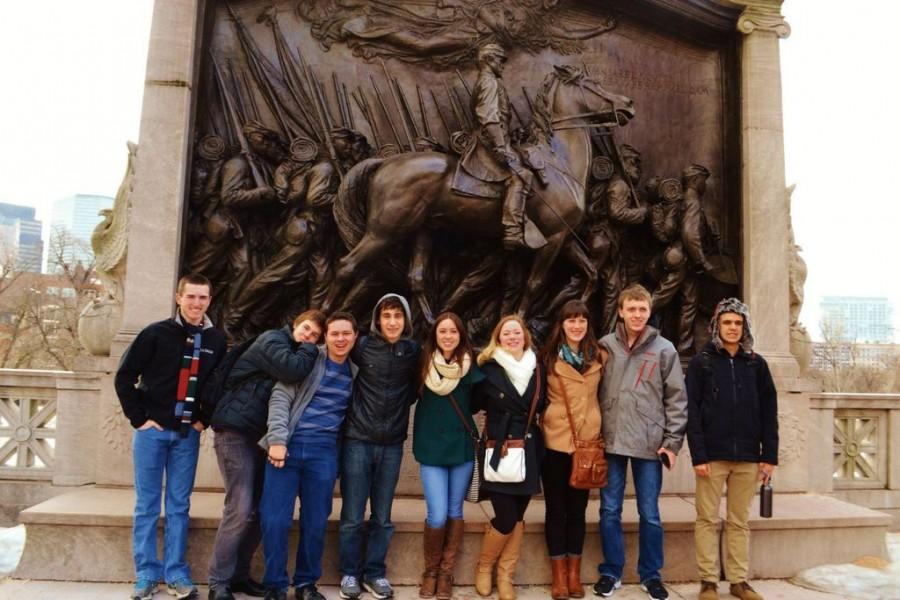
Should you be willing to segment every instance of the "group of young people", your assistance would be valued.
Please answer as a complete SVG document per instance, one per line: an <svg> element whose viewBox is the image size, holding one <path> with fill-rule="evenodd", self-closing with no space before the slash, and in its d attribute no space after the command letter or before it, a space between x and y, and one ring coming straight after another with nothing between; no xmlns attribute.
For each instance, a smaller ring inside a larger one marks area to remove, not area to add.
<svg viewBox="0 0 900 600"><path fill-rule="evenodd" d="M423 540L424 567L418 596L448 600L453 596L453 576L464 533L463 504L478 460L485 471L498 472L509 448L521 449L523 477L488 477L480 484L495 513L485 530L474 576L477 594L515 600L514 578L524 533L524 517L532 496L543 491L546 509L544 529L552 573L552 599L582 598L581 563L589 491L568 484L576 441L604 440L608 470L608 484L601 489L600 532L603 556L593 593L609 597L621 586L625 557L622 515L627 469L630 463L640 519L638 571L643 589L655 600L669 597L662 582L663 532L658 503L664 468L673 468L686 433L697 480L696 552L703 600L718 599L718 506L727 484L724 567L731 594L745 600L762 598L748 585L749 507L757 480L770 478L778 459L776 391L764 359L754 352L747 307L734 297L720 302L711 321L712 341L691 360L685 381L676 349L649 324L651 294L636 284L619 295L617 329L597 341L589 308L578 300L564 304L541 348L536 348L524 320L514 314L499 319L485 348L476 355L459 315L444 313L437 317L421 345L413 338L409 306L402 296L387 293L375 304L369 335L358 336L356 320L349 313L302 312L290 326L262 333L238 355L211 403L209 377L226 352L225 338L206 317L212 291L208 279L190 274L178 282L176 317L145 327L123 357L115 381L124 412L134 428L135 505L133 547L137 581L131 599L150 600L162 580L175 598L197 597L186 559L189 499L194 480L201 430L210 425L215 432L214 445L225 488L224 510L209 564L209 600L231 600L238 594L284 600L292 583L297 600L324 600L317 589L335 483L340 478L340 597L355 600L366 590L379 600L393 597L385 562L393 530L391 508L399 476L411 407L415 404L412 451L419 465L427 510ZM297 498L301 504L299 537L292 579L287 575L288 543ZM157 555L156 530L165 479L166 513L163 560ZM261 583L250 578L250 560L262 541L266 572ZM484 427L480 433L472 416L484 411Z"/></svg>

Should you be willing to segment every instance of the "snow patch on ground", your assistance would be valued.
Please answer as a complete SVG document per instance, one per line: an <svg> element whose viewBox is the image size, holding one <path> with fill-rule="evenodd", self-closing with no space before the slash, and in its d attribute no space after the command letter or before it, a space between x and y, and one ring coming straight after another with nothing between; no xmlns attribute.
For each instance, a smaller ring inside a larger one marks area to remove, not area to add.
<svg viewBox="0 0 900 600"><path fill-rule="evenodd" d="M852 598L864 598L868 600L900 600L900 533L887 534L887 546L889 563L879 564L879 560L863 560L858 561L872 566L862 566L858 564L823 565L805 570L796 575L790 582L807 588L845 595Z"/></svg>
<svg viewBox="0 0 900 600"><path fill-rule="evenodd" d="M12 573L17 566L21 558L24 549L26 538L25 528L24 524L9 528L0 528L0 578L4 577Z"/></svg>

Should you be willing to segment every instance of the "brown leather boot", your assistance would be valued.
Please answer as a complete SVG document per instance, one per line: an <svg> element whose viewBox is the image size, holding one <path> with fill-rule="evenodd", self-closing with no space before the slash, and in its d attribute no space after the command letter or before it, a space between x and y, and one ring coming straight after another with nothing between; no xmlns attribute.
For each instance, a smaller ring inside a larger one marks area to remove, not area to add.
<svg viewBox="0 0 900 600"><path fill-rule="evenodd" d="M500 554L497 564L497 582L498 596L499 600L515 600L516 596L514 585L515 570L519 557L524 531L524 521L519 521L510 534Z"/></svg>
<svg viewBox="0 0 900 600"><path fill-rule="evenodd" d="M475 587L478 594L485 597L490 596L492 591L492 573L494 566L506 544L508 539L513 534L502 534L491 526L489 525L483 538L480 555L476 566L475 575Z"/></svg>
<svg viewBox="0 0 900 600"><path fill-rule="evenodd" d="M452 591L453 573L457 555L462 539L464 531L464 521L461 519L448 519L446 526L446 536L444 540L443 552L438 571L436 593L437 600L450 600L452 597Z"/></svg>
<svg viewBox="0 0 900 600"><path fill-rule="evenodd" d="M718 587L717 582L701 581L701 587L698 596L698 600L719 600Z"/></svg>
<svg viewBox="0 0 900 600"><path fill-rule="evenodd" d="M569 596L573 598L581 598L585 595L583 586L581 580L581 556L567 556L567 586Z"/></svg>
<svg viewBox="0 0 900 600"><path fill-rule="evenodd" d="M762 596L757 592L745 581L735 584L731 584L729 588L729 592L732 596L736 596L742 600L764 600Z"/></svg>
<svg viewBox="0 0 900 600"><path fill-rule="evenodd" d="M554 600L566 600L570 597L567 583L567 558L551 558L552 583L551 586L551 598Z"/></svg>
<svg viewBox="0 0 900 600"><path fill-rule="evenodd" d="M445 537L445 527L437 528L431 528L426 523L423 536L424 544L424 569L418 594L420 598L434 598L436 586L439 565L441 560L441 553Z"/></svg>

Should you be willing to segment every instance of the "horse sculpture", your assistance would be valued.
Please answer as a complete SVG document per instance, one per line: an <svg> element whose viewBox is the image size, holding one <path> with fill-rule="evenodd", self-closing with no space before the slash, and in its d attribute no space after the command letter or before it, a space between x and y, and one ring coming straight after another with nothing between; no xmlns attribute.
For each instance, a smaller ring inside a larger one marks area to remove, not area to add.
<svg viewBox="0 0 900 600"><path fill-rule="evenodd" d="M335 309L337 298L354 298L354 292L346 293L352 280L392 245L402 241L416 239L408 277L414 300L427 320L431 321L433 313L424 289L424 273L430 247L429 228L462 231L472 237L499 241L501 237L501 198L472 197L455 192L452 183L458 160L456 156L435 152L404 153L384 159L369 159L358 164L343 178L334 207L335 218L342 237L350 252L340 261L331 290L323 309ZM548 241L535 253L525 289L515 311L523 315L571 232L577 229L585 214L585 193L591 162L591 141L588 128L624 125L635 115L631 98L609 92L578 69L570 66L557 66L545 79L534 103L533 132L538 140L537 148L546 166L544 184L536 183L526 205L527 215ZM467 277L442 309L458 310L466 295L472 292L475 284Z"/></svg>

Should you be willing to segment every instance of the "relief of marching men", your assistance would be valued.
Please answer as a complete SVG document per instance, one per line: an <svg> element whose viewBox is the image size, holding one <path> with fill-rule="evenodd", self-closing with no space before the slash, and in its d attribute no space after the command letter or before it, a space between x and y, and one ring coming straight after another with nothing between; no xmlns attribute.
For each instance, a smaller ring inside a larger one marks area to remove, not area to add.
<svg viewBox="0 0 900 600"><path fill-rule="evenodd" d="M556 0L393 2L383 0L307 0L270 6L254 2L220 3L201 79L202 90L196 122L183 271L204 274L217 291L210 314L233 340L246 339L307 308L347 310L361 316L385 287L407 292L417 323L431 322L436 314L448 310L462 315L475 342L483 342L500 314L519 313L539 335L566 301L583 300L596 312L598 335L612 330L619 291L636 282L650 289L656 322L682 353L690 353L706 340L694 338L713 308L708 299L736 293L738 277L731 253L708 209L710 181L724 177L684 155L682 171L660 173L643 161L642 150L622 141L624 128L645 127L640 106L592 74L582 59L583 43L618 26L611 15L561 12ZM534 56L539 85L521 86L506 65L514 54Z"/></svg>

